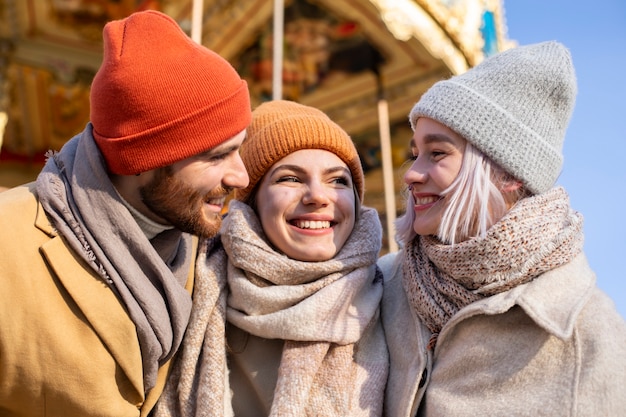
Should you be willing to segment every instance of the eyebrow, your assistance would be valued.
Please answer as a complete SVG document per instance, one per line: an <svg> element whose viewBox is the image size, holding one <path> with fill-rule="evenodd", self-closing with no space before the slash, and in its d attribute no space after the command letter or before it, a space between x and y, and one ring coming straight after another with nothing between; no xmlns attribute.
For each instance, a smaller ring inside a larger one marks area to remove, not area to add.
<svg viewBox="0 0 626 417"><path fill-rule="evenodd" d="M439 133L435 133L433 134L428 134L424 137L424 141L427 145L428 144L435 142L444 142L448 143L453 144L455 143L454 139L447 135Z"/></svg>
<svg viewBox="0 0 626 417"><path fill-rule="evenodd" d="M237 151L239 147L238 145L235 145L224 148L221 148L217 147L211 148L204 152L200 154L199 155L199 156L204 157L210 157L214 155L225 154L226 154Z"/></svg>
<svg viewBox="0 0 626 417"><path fill-rule="evenodd" d="M440 133L432 133L424 136L424 144L430 144L438 142L443 142L455 145L454 139L447 135ZM411 148L417 147L416 143L414 138L412 138L409 144Z"/></svg>
<svg viewBox="0 0 626 417"><path fill-rule="evenodd" d="M299 165L284 164L286 165L280 165L275 168L271 173L272 174L279 171L284 170L288 170L293 171L299 173L305 174L305 168ZM347 167L341 166L334 166L336 167L331 167L324 170L322 174L331 174L338 171L343 171L351 176L351 171Z"/></svg>

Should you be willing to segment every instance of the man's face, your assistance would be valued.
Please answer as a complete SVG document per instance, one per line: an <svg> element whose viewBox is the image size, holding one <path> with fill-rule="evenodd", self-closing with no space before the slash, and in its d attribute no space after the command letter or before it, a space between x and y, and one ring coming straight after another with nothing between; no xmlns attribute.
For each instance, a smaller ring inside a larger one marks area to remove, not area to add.
<svg viewBox="0 0 626 417"><path fill-rule="evenodd" d="M245 188L250 181L239 154L239 149L245 137L245 130L231 139L208 151L175 163L173 165L155 170L152 179L139 190L144 204L149 210L157 215L161 222L170 224L185 232L202 237L212 237L218 233L222 220L222 211L226 196L235 188Z"/></svg>

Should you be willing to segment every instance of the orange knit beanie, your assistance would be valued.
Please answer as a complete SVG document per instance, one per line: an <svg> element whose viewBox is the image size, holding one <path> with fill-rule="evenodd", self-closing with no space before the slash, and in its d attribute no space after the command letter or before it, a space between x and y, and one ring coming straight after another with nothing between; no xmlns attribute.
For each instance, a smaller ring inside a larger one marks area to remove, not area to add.
<svg viewBox="0 0 626 417"><path fill-rule="evenodd" d="M108 22L103 29L104 45L103 62L91 85L90 106L94 137L111 173L123 175L131 175L168 165L206 151L233 137L247 127L251 119L250 99L246 83L226 60L214 52L192 41L171 17L156 11L136 12L125 19Z"/></svg>
<svg viewBox="0 0 626 417"><path fill-rule="evenodd" d="M332 152L347 164L360 200L363 201L364 191L364 175L360 159L352 139L344 130L320 110L291 101L281 100L276 100L263 103L252 112L252 121L247 130L247 138L241 149L241 157L247 169L250 180L248 188L235 190L233 198L243 201L247 201L257 184L272 165L289 154L299 150L308 149L320 149Z"/></svg>

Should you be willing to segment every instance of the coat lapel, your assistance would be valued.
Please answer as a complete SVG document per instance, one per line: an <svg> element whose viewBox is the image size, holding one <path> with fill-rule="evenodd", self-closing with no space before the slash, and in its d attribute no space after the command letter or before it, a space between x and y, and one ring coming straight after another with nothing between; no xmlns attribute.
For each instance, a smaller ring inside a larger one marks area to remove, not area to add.
<svg viewBox="0 0 626 417"><path fill-rule="evenodd" d="M142 398L144 394L142 362L140 349L134 324L113 292L91 269L83 260L77 258L74 253L70 251L59 236L53 238L41 247L43 254L63 285L125 373L128 379Z"/></svg>

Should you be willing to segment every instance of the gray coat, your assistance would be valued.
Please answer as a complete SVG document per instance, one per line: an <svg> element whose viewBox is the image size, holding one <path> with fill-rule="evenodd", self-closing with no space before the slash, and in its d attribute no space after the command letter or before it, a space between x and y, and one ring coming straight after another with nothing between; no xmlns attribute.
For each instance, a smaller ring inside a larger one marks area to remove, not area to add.
<svg viewBox="0 0 626 417"><path fill-rule="evenodd" d="M421 403L419 416L626 416L626 323L616 310L611 299L595 286L595 275L591 270L584 255L580 255L570 263L546 273L530 282L503 293L482 299L463 308L442 328L434 352L425 348L431 334L409 306L402 284L402 265L403 253L399 252L382 257L379 262L385 277L382 316L391 359L390 373L385 399L385 412L388 417L415 416Z"/></svg>

